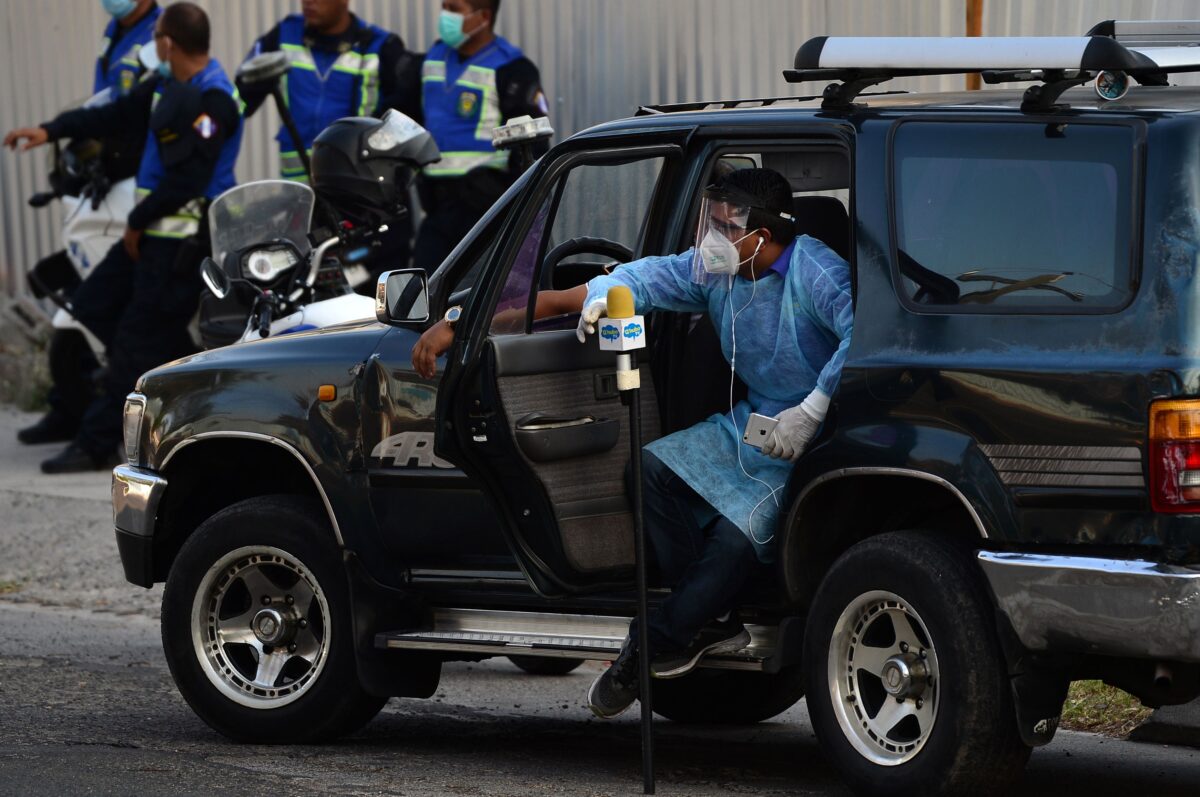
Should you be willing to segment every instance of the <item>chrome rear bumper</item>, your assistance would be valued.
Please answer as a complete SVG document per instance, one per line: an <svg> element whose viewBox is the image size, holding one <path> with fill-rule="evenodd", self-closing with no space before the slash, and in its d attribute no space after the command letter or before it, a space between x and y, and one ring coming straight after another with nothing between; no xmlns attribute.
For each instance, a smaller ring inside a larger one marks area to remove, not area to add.
<svg viewBox="0 0 1200 797"><path fill-rule="evenodd" d="M1179 566L1140 561L982 551L977 556L1002 612L1007 616L1023 645L1030 650L1079 653L1200 663L1200 566Z"/></svg>

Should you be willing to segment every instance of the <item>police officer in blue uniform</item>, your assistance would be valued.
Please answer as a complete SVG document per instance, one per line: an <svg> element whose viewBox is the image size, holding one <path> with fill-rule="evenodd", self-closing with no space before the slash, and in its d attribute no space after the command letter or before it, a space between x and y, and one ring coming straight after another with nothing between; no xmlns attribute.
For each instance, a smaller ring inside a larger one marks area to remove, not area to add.
<svg viewBox="0 0 1200 797"><path fill-rule="evenodd" d="M546 117L548 108L537 68L516 45L493 33L501 0L443 0L439 24L440 40L433 45L423 61L421 72L423 123L433 135L443 156L440 162L427 166L417 187L426 215L414 248L414 264L432 272L517 176L509 167L509 153L492 148L491 130L518 116ZM541 155L547 146L544 142L535 154Z"/></svg>
<svg viewBox="0 0 1200 797"><path fill-rule="evenodd" d="M23 139L26 150L52 140L139 130L147 137L137 179L140 202L129 216L123 241L114 246L76 293L77 316L106 346L110 366L100 393L88 407L77 435L62 453L42 463L42 472L57 473L109 468L114 462L122 436L123 400L142 372L195 350L187 330L201 290L197 259L186 244L199 235L206 203L235 184L234 169L242 132L240 99L219 63L208 56L210 29L206 13L192 2L177 2L164 9L153 33L160 62L159 74L138 84L131 93L108 105L67 112L40 127L16 129L6 136L4 145L15 148Z"/></svg>
<svg viewBox="0 0 1200 797"><path fill-rule="evenodd" d="M304 147L310 153L315 137L336 119L351 116L378 116L391 107L411 116L419 115L420 99L416 76L420 62L397 35L361 20L349 10L349 0L303 0L301 14L290 14L256 42L246 59L268 52L283 50L288 56L291 67L284 79L284 94ZM367 265L373 271L403 267L410 256L412 231L411 216L397 219ZM307 181L296 144L282 124L276 136L279 147L281 176L285 179ZM238 82L248 117L256 111L270 94L270 86Z"/></svg>
<svg viewBox="0 0 1200 797"><path fill-rule="evenodd" d="M113 18L106 28L95 68L93 94L109 89L115 97L129 94L142 75L143 67L139 58L140 49L151 42L156 22L162 11L154 0L101 0L103 7Z"/></svg>
<svg viewBox="0 0 1200 797"><path fill-rule="evenodd" d="M26 445L72 440L93 393L92 375L99 365L86 346L71 345L76 333L56 333L49 342L50 373L53 379L47 398L50 408L36 423L17 431L18 440ZM112 98L128 94L142 77L144 67L139 59L141 48L152 42L154 27L161 10L153 0L101 0L101 5L111 18L105 29L93 72L93 95L108 91ZM104 138L100 151L105 177L112 184L134 176L139 165L144 135ZM58 251L42 259L33 269L34 273L51 275L62 290L69 292L80 282L66 251Z"/></svg>

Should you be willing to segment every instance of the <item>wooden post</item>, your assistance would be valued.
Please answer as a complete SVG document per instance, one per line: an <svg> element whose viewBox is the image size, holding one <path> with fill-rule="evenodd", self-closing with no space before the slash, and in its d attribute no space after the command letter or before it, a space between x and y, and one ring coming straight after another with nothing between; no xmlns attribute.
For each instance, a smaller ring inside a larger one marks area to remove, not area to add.
<svg viewBox="0 0 1200 797"><path fill-rule="evenodd" d="M980 37L982 33L983 0L966 0L966 35L970 37ZM981 89L981 77L979 73L970 73L965 76L966 82L966 90L975 91Z"/></svg>

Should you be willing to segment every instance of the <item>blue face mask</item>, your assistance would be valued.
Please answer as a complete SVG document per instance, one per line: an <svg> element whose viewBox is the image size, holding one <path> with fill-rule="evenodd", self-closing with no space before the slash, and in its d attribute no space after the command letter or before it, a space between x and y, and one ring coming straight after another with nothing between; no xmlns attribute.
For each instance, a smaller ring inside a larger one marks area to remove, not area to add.
<svg viewBox="0 0 1200 797"><path fill-rule="evenodd" d="M136 10L137 6L136 0L101 0L102 6L107 13L119 20L128 16Z"/></svg>
<svg viewBox="0 0 1200 797"><path fill-rule="evenodd" d="M465 16L460 13L443 10L440 14L439 21L439 36L443 42L455 50L468 40L478 29L469 33L464 32L463 28L466 16L472 16L475 12Z"/></svg>
<svg viewBox="0 0 1200 797"><path fill-rule="evenodd" d="M155 65L155 70L158 75L164 79L170 79L172 75L171 67L169 61L161 61Z"/></svg>

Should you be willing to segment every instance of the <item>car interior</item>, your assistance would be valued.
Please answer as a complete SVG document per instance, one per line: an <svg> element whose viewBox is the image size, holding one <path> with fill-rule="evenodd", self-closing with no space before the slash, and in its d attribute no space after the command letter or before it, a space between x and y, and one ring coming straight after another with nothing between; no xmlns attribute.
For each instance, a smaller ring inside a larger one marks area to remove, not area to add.
<svg viewBox="0 0 1200 797"><path fill-rule="evenodd" d="M567 572L580 577L576 584L611 585L628 579L634 566L632 516L626 495L626 474L629 457L628 411L616 395L613 356L592 344L585 350L574 339L577 314L526 325L519 331L494 327L491 339L497 390L515 452L544 489L558 532L541 537L536 523L526 527L527 545L555 572ZM624 171L641 185L615 182L607 188L627 201L618 204L616 224L604 225L605 207L596 205L597 186L616 175L586 175L591 184L579 197L593 204L571 208L570 172L530 223L527 242L539 266L531 276L539 288L571 288L641 253L661 167L640 163ZM647 319L652 347L640 359L642 374L643 444L730 408L730 371L715 331L704 314L657 313ZM763 165L781 172L791 182L798 234L820 239L845 258L850 256L849 163L845 152L832 146L721 153L713 159L706 185L725 170ZM692 247L699 197L676 252ZM525 307L533 291L504 289ZM733 402L745 395L745 387L734 382ZM510 268L510 283L522 264Z"/></svg>

